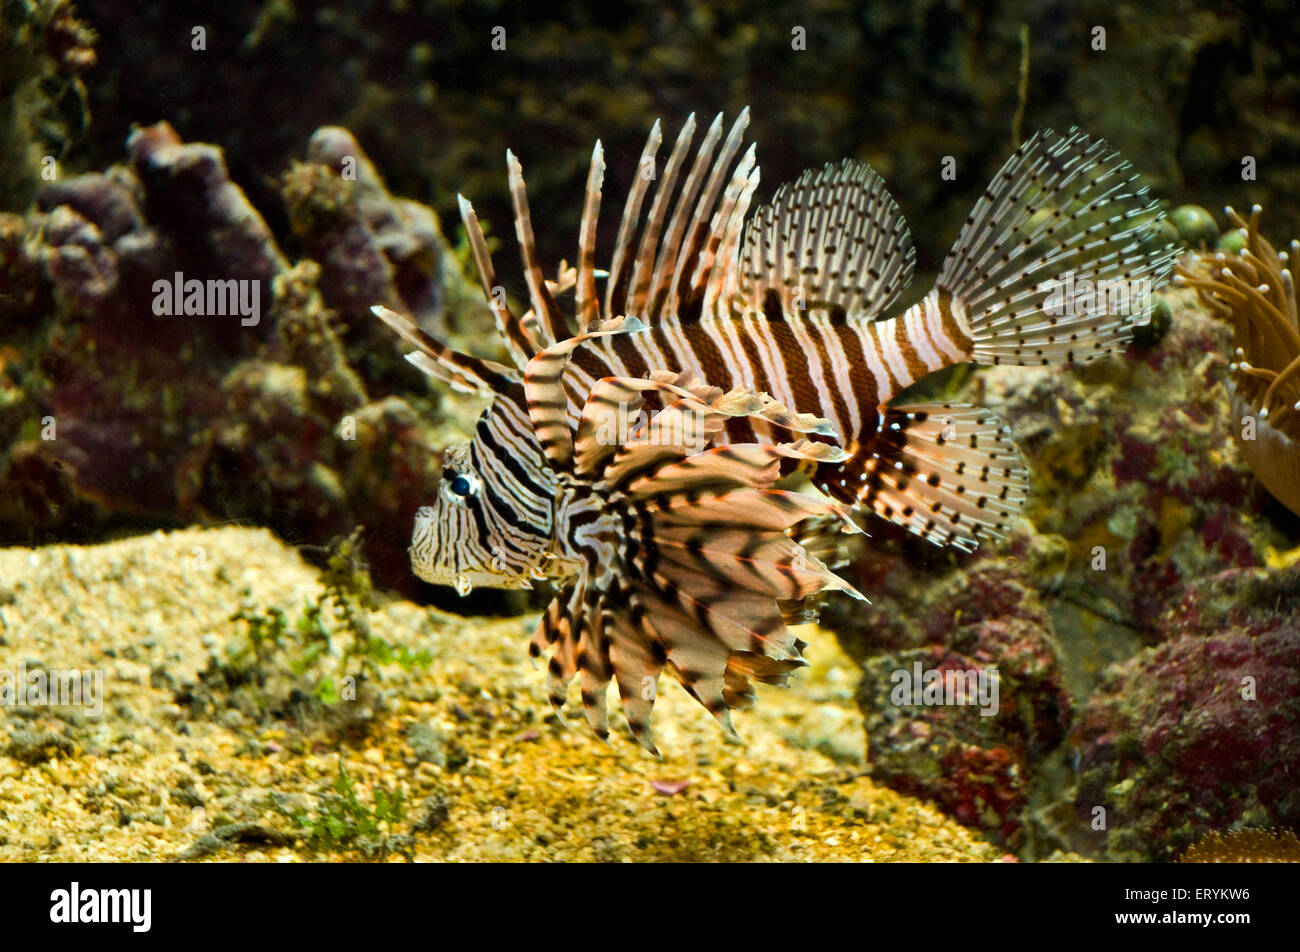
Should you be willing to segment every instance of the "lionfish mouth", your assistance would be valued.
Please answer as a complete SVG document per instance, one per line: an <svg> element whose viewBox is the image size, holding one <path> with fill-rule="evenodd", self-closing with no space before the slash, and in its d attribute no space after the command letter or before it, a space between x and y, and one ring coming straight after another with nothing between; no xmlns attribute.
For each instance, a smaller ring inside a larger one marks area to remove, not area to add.
<svg viewBox="0 0 1300 952"><path fill-rule="evenodd" d="M451 570L431 570L427 568L417 567L413 564L413 571L420 579L431 584L454 588L460 597L466 597L476 588L502 589L515 588L532 588L532 581L547 578L539 569L533 569L531 573L520 577L489 572L459 572Z"/></svg>
<svg viewBox="0 0 1300 952"><path fill-rule="evenodd" d="M1234 422L1233 432L1242 455L1263 484L1281 503L1300 515L1300 310L1289 262L1300 257L1300 242L1292 240L1289 252L1279 252L1259 233L1260 206L1254 205L1248 222L1230 207L1225 209L1234 226L1241 231L1245 243L1237 255L1222 253L1196 256L1197 271L1178 267L1175 281L1195 289L1207 308L1233 326L1235 351L1228 386Z"/></svg>

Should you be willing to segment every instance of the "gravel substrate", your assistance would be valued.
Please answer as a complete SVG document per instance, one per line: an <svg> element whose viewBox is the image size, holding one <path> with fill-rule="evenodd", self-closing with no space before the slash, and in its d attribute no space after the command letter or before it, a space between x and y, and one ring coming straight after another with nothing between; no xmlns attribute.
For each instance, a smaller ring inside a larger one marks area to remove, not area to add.
<svg viewBox="0 0 1300 952"><path fill-rule="evenodd" d="M323 706L293 689L311 686L289 670L289 654L264 662L264 684L233 686L211 675L229 647L245 643L245 625L230 618L243 607L281 607L291 621L322 592L317 571L265 530L225 528L161 533L99 545L0 550L0 672L70 669L103 673L103 710L18 703L0 710L0 861L304 861L376 859L441 861L810 860L998 860L999 850L927 805L874 785L864 775L864 731L852 695L860 674L825 631L807 629L809 667L785 690L760 685L758 707L735 718L745 744L728 743L710 716L666 678L654 713L662 762L630 741L613 698L609 745L590 734L574 698L563 727L544 699L545 670L526 657L527 637L535 618L464 618L389 600L370 619L375 635L434 656L426 670L384 667L382 683L364 686L357 700ZM322 842L323 814L343 817L335 791L341 766L354 783L358 815L374 817L377 795L403 794L402 814Z"/></svg>

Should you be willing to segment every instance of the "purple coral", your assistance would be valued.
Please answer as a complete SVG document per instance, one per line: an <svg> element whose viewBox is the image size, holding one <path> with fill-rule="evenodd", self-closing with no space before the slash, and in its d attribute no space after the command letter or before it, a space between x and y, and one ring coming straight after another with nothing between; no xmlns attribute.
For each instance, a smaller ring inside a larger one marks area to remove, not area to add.
<svg viewBox="0 0 1300 952"><path fill-rule="evenodd" d="M297 165L286 173L282 190L294 229L310 256L323 265L322 291L327 302L350 320L370 329L374 325L369 308L378 303L409 313L417 322L428 329L441 329L445 318L442 263L448 251L435 214L425 205L392 196L375 167L352 134L345 129L329 126L316 130L308 144L306 164Z"/></svg>
<svg viewBox="0 0 1300 952"><path fill-rule="evenodd" d="M895 648L866 658L858 699L867 726L872 776L901 791L932 799L961 822L992 832L1014 846L1020 843L1031 778L1041 760L1060 743L1070 722L1071 703L1046 610L1034 590L1024 558L1028 541L1022 538L1012 544L1019 557L1000 558L984 550L966 571L952 568L936 573L886 549L867 554L853 570L871 593L867 632L878 623L882 642ZM985 715L974 705L897 704L894 690L901 672L910 672L918 662L924 670L962 672L989 669L998 674L996 712Z"/></svg>
<svg viewBox="0 0 1300 952"><path fill-rule="evenodd" d="M1294 569L1273 577L1238 572L1203 584L1204 590L1183 602L1176 627L1189 632L1113 667L1080 713L1071 739L1078 751L1077 809L1086 829L1096 807L1105 807L1108 829L1091 834L1110 859L1169 860L1209 830L1227 830L1235 824L1293 826L1300 822L1300 628L1295 619L1300 572ZM1271 602L1242 602L1243 594L1272 592Z"/></svg>
<svg viewBox="0 0 1300 952"><path fill-rule="evenodd" d="M237 518L266 524L290 538L322 543L360 522L369 527L367 555L381 582L410 585L405 547L414 511L434 490L438 474L426 420L398 398L370 403L370 387L383 391L398 370L417 378L385 337L383 352L366 353L359 373L319 288L343 284L356 275L356 261L288 264L265 220L230 176L219 148L182 141L166 122L133 131L129 141L130 164L46 184L28 223L12 215L0 220L0 316L30 338L30 357L9 374L27 373L23 404L7 404L0 422L11 436L0 468L0 534L24 542L46 532L94 534L111 521L144 526ZM364 198L366 234L379 255L366 266L389 284L424 253L442 260L436 243L426 240L431 213L372 190ZM262 312L254 326L233 313L159 314L157 283L174 286L179 272L185 281L245 281L258 288ZM53 417L45 439L30 424Z"/></svg>

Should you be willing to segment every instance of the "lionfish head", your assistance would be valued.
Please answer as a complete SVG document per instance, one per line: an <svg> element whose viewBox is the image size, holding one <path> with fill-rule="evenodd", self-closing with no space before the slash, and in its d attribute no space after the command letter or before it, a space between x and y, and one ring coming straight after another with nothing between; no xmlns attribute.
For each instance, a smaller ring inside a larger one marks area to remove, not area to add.
<svg viewBox="0 0 1300 952"><path fill-rule="evenodd" d="M480 472L473 460L485 458L474 453L469 443L447 449L437 500L417 510L409 553L413 572L426 582L454 587L463 597L475 587L504 588L530 587L532 579L544 577L540 568L547 560L551 545L550 514L551 500L522 489L518 480L509 479L510 472Z"/></svg>

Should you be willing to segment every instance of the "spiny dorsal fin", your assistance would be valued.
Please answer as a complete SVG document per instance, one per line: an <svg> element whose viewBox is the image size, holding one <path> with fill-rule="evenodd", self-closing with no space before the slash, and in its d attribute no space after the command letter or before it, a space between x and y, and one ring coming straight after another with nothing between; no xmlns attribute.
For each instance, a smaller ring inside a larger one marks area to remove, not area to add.
<svg viewBox="0 0 1300 952"><path fill-rule="evenodd" d="M418 350L406 355L407 360L427 375L446 383L458 391L483 396L491 396L511 385L519 382L520 376L509 368L496 362L457 352L431 337L408 318L381 305L374 305L370 310Z"/></svg>
<svg viewBox="0 0 1300 952"><path fill-rule="evenodd" d="M700 305L713 290L713 283L729 274L721 255L729 230L740 227L757 177L752 146L737 163L750 117L747 108L740 113L723 140L721 113L715 118L704 137L689 170L683 173L696 124L693 113L681 129L655 188L655 195L643 222L640 217L644 199L655 176L654 162L661 140L660 124L656 122L644 149L625 208L609 272L605 303L606 320L626 313L648 320L692 320L700 311Z"/></svg>
<svg viewBox="0 0 1300 952"><path fill-rule="evenodd" d="M595 246L605 166L602 144L596 143L588 173L580 228L577 264L573 272L576 332L581 334L603 322L623 317L691 319L707 295L718 299L716 283L734 276L731 261L738 232L758 178L752 145L732 172L750 117L746 107L733 124L720 149L722 113L714 119L683 182L682 173L695 131L695 114L690 114L678 135L644 221L641 215L644 199L656 177L655 161L662 138L660 122L655 122L644 147L624 209L607 278L603 314L596 297ZM469 203L461 198L461 212L479 273L500 333L520 369L544 348L568 337L569 325L555 298L570 287L563 271L555 283L543 279L521 167L513 152L507 152L509 183L531 308L519 318L495 295L496 277L481 229Z"/></svg>
<svg viewBox="0 0 1300 952"><path fill-rule="evenodd" d="M521 248L526 281L529 289L532 308L542 335L544 345L548 346L569 336L564 316L547 287L538 258L531 218L521 166L513 152L507 151L508 176L515 217L516 234Z"/></svg>
<svg viewBox="0 0 1300 952"><path fill-rule="evenodd" d="M762 312L769 291L776 291L787 320L806 310L822 309L842 319L875 320L911 280L915 255L905 220L880 177L866 164L848 159L839 165L806 171L796 181L782 186L769 204L758 211L748 224L741 258L739 294L748 307Z"/></svg>
<svg viewBox="0 0 1300 952"><path fill-rule="evenodd" d="M1028 493L1028 474L1018 449L1011 440L1009 428L989 410L959 404L916 404L887 408L882 430L872 447L874 452L861 471L858 499L887 519L939 545L949 545L970 552L985 538L1003 538ZM846 472L831 482L835 496L856 487L834 485L840 479L851 479Z"/></svg>
<svg viewBox="0 0 1300 952"><path fill-rule="evenodd" d="M601 191L605 169L602 143L598 140L594 148L586 186L584 204L580 227L575 296L575 305L578 333L585 333L599 317L599 304L596 296L595 275L595 253L596 229L601 199Z"/></svg>
<svg viewBox="0 0 1300 952"><path fill-rule="evenodd" d="M542 347L532 328L512 312L503 292L499 291L495 271L483 232L472 205L463 195L457 195L458 206L488 306L492 311L498 332L518 369L522 370L528 362Z"/></svg>
<svg viewBox="0 0 1300 952"><path fill-rule="evenodd" d="M713 234L701 255L696 275L692 279L693 286L703 288L704 296L702 314L716 314L719 301L730 301L738 295L741 267L738 253L744 224L753 195L760 181L760 170L754 163L755 150L752 144L729 183L714 221Z"/></svg>
<svg viewBox="0 0 1300 952"><path fill-rule="evenodd" d="M626 201L607 280L605 304L606 316L624 313L633 263L632 248L643 202L651 182L655 180L654 170L655 161L662 138L660 120L655 120L638 163L633 183Z"/></svg>
<svg viewBox="0 0 1300 952"><path fill-rule="evenodd" d="M676 271L677 258L689 215L699 216L700 212L696 199L706 168L721 137L722 114L718 113L706 132L690 170L677 197L672 215L655 255L654 269L651 278L646 314L656 314L667 298L673 275Z"/></svg>
<svg viewBox="0 0 1300 952"><path fill-rule="evenodd" d="M695 115L691 112L680 131L655 192L632 270L630 295L625 307L625 313L647 316L646 305L661 235L678 174L685 159L695 128Z"/></svg>
<svg viewBox="0 0 1300 952"><path fill-rule="evenodd" d="M710 272L713 258L726 230L743 182L747 179L754 164L755 145L750 146L728 183L727 175L742 144L749 117L747 106L736 119L714 164L700 200L695 204L694 215L688 228L686 241L678 252L669 295L665 308L666 313L676 315L696 308L706 292L700 278ZM727 190L719 207L718 198L725 185Z"/></svg>

